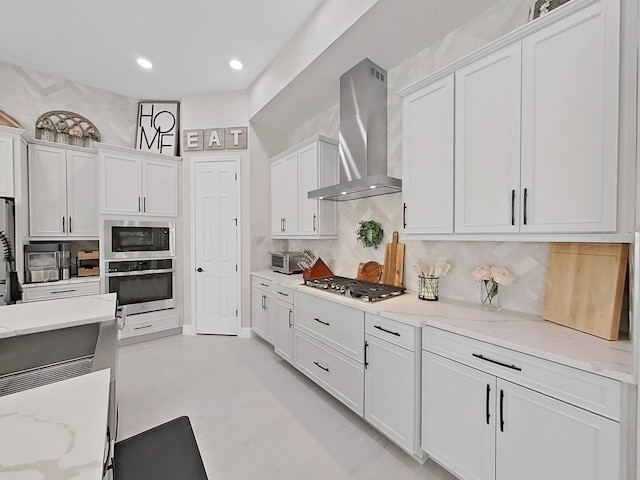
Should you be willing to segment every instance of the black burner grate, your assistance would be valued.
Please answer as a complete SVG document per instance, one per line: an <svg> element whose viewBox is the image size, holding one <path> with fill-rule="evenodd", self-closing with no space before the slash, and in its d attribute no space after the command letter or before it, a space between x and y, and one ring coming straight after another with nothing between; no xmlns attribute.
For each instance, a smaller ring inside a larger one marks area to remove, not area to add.
<svg viewBox="0 0 640 480"><path fill-rule="evenodd" d="M332 276L313 279L305 280L304 284L308 286L322 289L354 298L359 298L365 301L374 302L393 297L405 293L405 288L362 281L340 276Z"/></svg>

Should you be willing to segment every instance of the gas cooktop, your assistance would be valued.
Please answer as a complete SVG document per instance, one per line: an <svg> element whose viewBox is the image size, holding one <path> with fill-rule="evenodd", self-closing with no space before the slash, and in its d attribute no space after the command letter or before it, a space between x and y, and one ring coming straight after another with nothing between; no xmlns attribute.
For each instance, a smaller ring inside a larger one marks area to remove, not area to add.
<svg viewBox="0 0 640 480"><path fill-rule="evenodd" d="M303 285L327 290L333 293L340 294L350 297L360 299L369 302L375 302L390 298L405 293L405 288L367 282L339 276L325 277L305 280Z"/></svg>

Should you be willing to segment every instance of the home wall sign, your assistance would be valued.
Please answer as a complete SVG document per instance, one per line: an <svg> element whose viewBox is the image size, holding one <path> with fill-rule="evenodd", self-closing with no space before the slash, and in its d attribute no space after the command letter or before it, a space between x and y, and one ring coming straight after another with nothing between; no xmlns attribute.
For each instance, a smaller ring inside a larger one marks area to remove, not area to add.
<svg viewBox="0 0 640 480"><path fill-rule="evenodd" d="M139 102L137 120L137 128L135 148L146 151L168 155L178 155L179 109L179 102L159 102Z"/></svg>
<svg viewBox="0 0 640 480"><path fill-rule="evenodd" d="M228 149L247 149L248 141L248 127L227 127L225 128L191 129L183 130L183 151L223 150Z"/></svg>

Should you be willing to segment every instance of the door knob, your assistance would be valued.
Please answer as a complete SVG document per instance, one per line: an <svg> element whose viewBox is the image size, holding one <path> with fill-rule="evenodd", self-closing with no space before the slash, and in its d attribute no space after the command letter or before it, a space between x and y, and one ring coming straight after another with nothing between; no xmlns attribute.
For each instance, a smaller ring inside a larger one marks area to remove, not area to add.
<svg viewBox="0 0 640 480"><path fill-rule="evenodd" d="M204 271L201 267L199 267L195 270L199 273L200 273Z"/></svg>

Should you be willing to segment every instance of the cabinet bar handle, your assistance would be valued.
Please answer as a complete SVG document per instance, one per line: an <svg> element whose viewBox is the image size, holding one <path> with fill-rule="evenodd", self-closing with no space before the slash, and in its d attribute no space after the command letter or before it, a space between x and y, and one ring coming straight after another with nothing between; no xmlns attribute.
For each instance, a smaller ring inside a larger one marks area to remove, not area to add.
<svg viewBox="0 0 640 480"><path fill-rule="evenodd" d="M386 333L394 335L399 337L401 336L400 333L388 330L378 325L374 325L374 328L378 329Z"/></svg>
<svg viewBox="0 0 640 480"><path fill-rule="evenodd" d="M146 197L147 196L143 197L143 212L146 212Z"/></svg>
<svg viewBox="0 0 640 480"><path fill-rule="evenodd" d="M141 198L139 195L138 200L138 210L140 213L141 209Z"/></svg>
<svg viewBox="0 0 640 480"><path fill-rule="evenodd" d="M327 326L331 325L330 324L330 323L322 321L318 318L314 318L315 321Z"/></svg>
<svg viewBox="0 0 640 480"><path fill-rule="evenodd" d="M524 187L523 209L523 221L524 225L527 225L527 207L528 193L528 189Z"/></svg>
<svg viewBox="0 0 640 480"><path fill-rule="evenodd" d="M291 309L289 309L289 328L292 328L292 316L293 310Z"/></svg>
<svg viewBox="0 0 640 480"><path fill-rule="evenodd" d="M484 355L473 353L472 356L485 361L498 365L512 369L518 371L522 371L522 369L512 364L511 365L495 360L482 356Z"/></svg>
<svg viewBox="0 0 640 480"><path fill-rule="evenodd" d="M514 226L515 224L515 190L512 190L511 193L511 225Z"/></svg>
<svg viewBox="0 0 640 480"><path fill-rule="evenodd" d="M262 298L262 308L263 310L266 309L266 297L263 293Z"/></svg>
<svg viewBox="0 0 640 480"><path fill-rule="evenodd" d="M407 225L406 220L406 216L407 204L405 203L403 203L403 228L406 228Z"/></svg>
<svg viewBox="0 0 640 480"><path fill-rule="evenodd" d="M280 291L276 292L281 295L286 296L287 296L288 298L289 294L284 293Z"/></svg>
<svg viewBox="0 0 640 480"><path fill-rule="evenodd" d="M368 349L369 345L367 341L365 341L364 350L364 367L366 370L369 364L368 359Z"/></svg>
<svg viewBox="0 0 640 480"><path fill-rule="evenodd" d="M287 217L283 218L283 231L287 232L286 231L286 218Z"/></svg>
<svg viewBox="0 0 640 480"><path fill-rule="evenodd" d="M319 362L315 361L314 360L314 364L323 370L327 372L329 372L329 368L325 367L322 366Z"/></svg>
<svg viewBox="0 0 640 480"><path fill-rule="evenodd" d="M314 214L313 217L313 230L315 233L316 229L316 214Z"/></svg>
<svg viewBox="0 0 640 480"><path fill-rule="evenodd" d="M490 413L489 409L490 403L490 386L488 383L486 386L486 424L489 425L490 423Z"/></svg>
<svg viewBox="0 0 640 480"><path fill-rule="evenodd" d="M269 284L260 283L261 286L265 287L269 287Z"/></svg>
<svg viewBox="0 0 640 480"><path fill-rule="evenodd" d="M51 291L51 294L56 294L71 293L76 292L76 289L70 289L68 290L63 290L55 291Z"/></svg>
<svg viewBox="0 0 640 480"><path fill-rule="evenodd" d="M504 411L503 413L504 405L504 392L501 388L500 393L500 431L504 433Z"/></svg>
<svg viewBox="0 0 640 480"><path fill-rule="evenodd" d="M68 226L69 224L69 233L72 233L72 217L69 217Z"/></svg>
<svg viewBox="0 0 640 480"><path fill-rule="evenodd" d="M62 219L63 233L66 233L65 221L65 217L63 215Z"/></svg>
<svg viewBox="0 0 640 480"><path fill-rule="evenodd" d="M152 327L152 324L147 325L138 327L134 327L134 330L136 330L148 328Z"/></svg>

